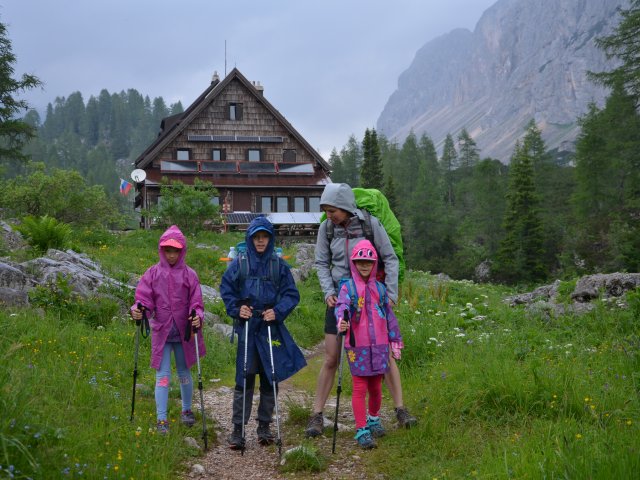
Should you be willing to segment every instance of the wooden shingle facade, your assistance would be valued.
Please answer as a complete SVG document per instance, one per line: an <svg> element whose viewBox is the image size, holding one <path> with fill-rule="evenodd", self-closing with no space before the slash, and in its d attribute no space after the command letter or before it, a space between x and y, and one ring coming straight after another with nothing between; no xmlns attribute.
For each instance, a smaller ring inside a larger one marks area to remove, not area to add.
<svg viewBox="0 0 640 480"><path fill-rule="evenodd" d="M146 180L138 186L137 207L148 208L158 202L161 179L179 180L186 184L193 184L195 178L212 182L218 190L219 197L211 200L220 204L222 212L270 213L275 212L320 212L319 199L325 185L329 182L330 166L321 156L265 98L263 87L247 80L237 69L233 69L221 82L215 74L211 84L183 113L163 119L158 137L135 161L135 168L146 171Z"/></svg>

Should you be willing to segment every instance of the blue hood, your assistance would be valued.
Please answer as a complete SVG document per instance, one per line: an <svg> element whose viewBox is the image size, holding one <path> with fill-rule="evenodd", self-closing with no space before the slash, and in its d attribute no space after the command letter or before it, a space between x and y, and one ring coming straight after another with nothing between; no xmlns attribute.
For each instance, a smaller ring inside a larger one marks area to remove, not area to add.
<svg viewBox="0 0 640 480"><path fill-rule="evenodd" d="M275 248L275 240L273 224L265 217L258 217L251 221L246 233L245 239L248 251L252 257L257 259L261 264L269 260ZM253 243L252 236L260 230L266 231L271 237L264 253L262 254L258 254Z"/></svg>

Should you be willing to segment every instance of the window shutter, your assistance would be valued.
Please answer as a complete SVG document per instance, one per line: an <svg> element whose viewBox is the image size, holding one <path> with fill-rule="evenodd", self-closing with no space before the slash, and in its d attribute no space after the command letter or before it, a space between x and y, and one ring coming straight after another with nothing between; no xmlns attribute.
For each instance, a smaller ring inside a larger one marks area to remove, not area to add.
<svg viewBox="0 0 640 480"><path fill-rule="evenodd" d="M243 118L243 105L241 104L236 104L236 120L242 120Z"/></svg>

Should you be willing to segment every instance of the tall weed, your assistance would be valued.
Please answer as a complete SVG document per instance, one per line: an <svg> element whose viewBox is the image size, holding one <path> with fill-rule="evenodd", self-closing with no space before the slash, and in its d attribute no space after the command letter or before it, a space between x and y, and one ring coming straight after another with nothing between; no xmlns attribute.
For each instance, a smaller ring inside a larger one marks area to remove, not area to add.
<svg viewBox="0 0 640 480"><path fill-rule="evenodd" d="M28 243L38 252L43 253L51 248L63 250L67 247L71 234L71 227L68 225L59 221L52 217L46 215L41 217L25 216L21 224L15 228L26 238Z"/></svg>

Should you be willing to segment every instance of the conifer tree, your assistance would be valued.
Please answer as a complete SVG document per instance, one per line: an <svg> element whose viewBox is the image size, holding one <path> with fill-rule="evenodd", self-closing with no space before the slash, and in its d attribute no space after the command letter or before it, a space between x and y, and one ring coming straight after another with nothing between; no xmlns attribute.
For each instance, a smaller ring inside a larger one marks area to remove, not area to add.
<svg viewBox="0 0 640 480"><path fill-rule="evenodd" d="M360 173L360 185L364 188L374 188L382 191L384 184L384 176L382 166L380 148L378 142L377 134L375 129L370 130L366 129L362 145L363 161Z"/></svg>
<svg viewBox="0 0 640 480"><path fill-rule="evenodd" d="M444 144L442 156L440 160L440 165L443 172L445 187L445 203L449 205L454 205L455 203L453 183L453 171L457 168L458 162L458 156L455 147L452 135L447 133Z"/></svg>
<svg viewBox="0 0 640 480"><path fill-rule="evenodd" d="M640 117L636 109L636 100L634 96L627 94L620 83L615 86L603 109L599 111L594 105L581 121L582 131L577 141L576 162L576 189L573 197L577 227L572 238L578 257L585 262L588 270L611 271L621 269L635 272L640 266L640 199Z"/></svg>
<svg viewBox="0 0 640 480"><path fill-rule="evenodd" d="M24 74L17 80L12 77L16 60L5 24L0 22L0 162L15 160L25 161L28 157L22 152L22 148L28 140L35 135L35 128L17 117L19 113L28 110L28 103L24 100L19 100L16 96L25 90L35 88L41 84L38 78L32 75Z"/></svg>
<svg viewBox="0 0 640 480"><path fill-rule="evenodd" d="M502 280L511 283L526 283L538 281L544 278L545 272L542 260L543 254L542 226L538 209L538 198L535 191L533 166L531 157L526 153L518 140L516 144L510 167L510 181L507 193L507 206L503 226L505 235L500 244L495 264L496 275Z"/></svg>
<svg viewBox="0 0 640 480"><path fill-rule="evenodd" d="M343 173L343 182L348 184L352 187L359 187L359 172L362 161L362 151L360 146L354 135L351 135L347 143L340 152L340 156L342 161Z"/></svg>
<svg viewBox="0 0 640 480"><path fill-rule="evenodd" d="M391 209L399 220L399 209L397 192L397 188L394 179L393 175L389 175L383 189L383 192L389 203Z"/></svg>
<svg viewBox="0 0 640 480"><path fill-rule="evenodd" d="M620 62L618 67L608 72L591 73L592 78L601 83L613 88L616 83L620 83L624 88L635 100L636 104L640 102L640 64L638 60L638 46L640 42L640 0L630 0L629 8L620 10L622 19L612 34L596 39L596 45L606 52L608 58L617 58Z"/></svg>
<svg viewBox="0 0 640 480"><path fill-rule="evenodd" d="M459 166L469 168L475 166L480 159L479 151L476 143L464 127L458 137L458 156Z"/></svg>
<svg viewBox="0 0 640 480"><path fill-rule="evenodd" d="M345 177L344 170L341 158L334 146L331 152L330 157L328 162L331 166L331 175L332 181L337 183L341 183L345 182Z"/></svg>

